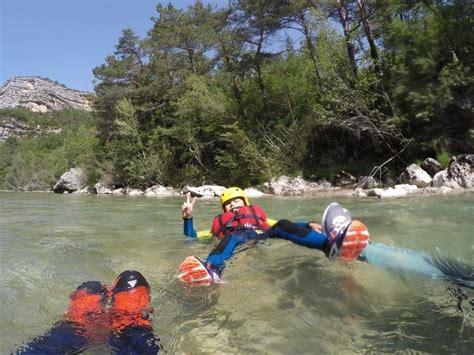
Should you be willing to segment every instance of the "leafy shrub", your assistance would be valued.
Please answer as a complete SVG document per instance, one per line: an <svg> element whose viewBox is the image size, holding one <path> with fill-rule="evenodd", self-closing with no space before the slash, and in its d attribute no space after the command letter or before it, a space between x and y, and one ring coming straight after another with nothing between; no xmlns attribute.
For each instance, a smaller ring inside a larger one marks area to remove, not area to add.
<svg viewBox="0 0 474 355"><path fill-rule="evenodd" d="M80 126L66 129L62 132L57 134L52 133L41 136L10 140L0 149L0 154L4 156L8 155L8 159L0 167L0 184L7 189L28 191L37 190L50 190L64 172L73 167L83 167L87 171L93 169L95 157L96 141L94 130L85 126Z"/></svg>
<svg viewBox="0 0 474 355"><path fill-rule="evenodd" d="M443 150L437 154L436 159L443 167L443 168L447 168L452 155L447 151L445 150Z"/></svg>

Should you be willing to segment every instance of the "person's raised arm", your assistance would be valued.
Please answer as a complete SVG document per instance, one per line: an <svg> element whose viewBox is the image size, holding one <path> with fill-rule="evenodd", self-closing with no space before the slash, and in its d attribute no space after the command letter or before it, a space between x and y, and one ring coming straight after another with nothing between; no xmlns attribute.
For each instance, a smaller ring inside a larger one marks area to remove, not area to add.
<svg viewBox="0 0 474 355"><path fill-rule="evenodd" d="M187 219L192 218L193 211L194 205L196 201L196 196L193 197L191 201L191 194L192 193L188 192L186 201L183 203L181 208L182 210L182 214L184 219Z"/></svg>
<svg viewBox="0 0 474 355"><path fill-rule="evenodd" d="M191 200L191 193L189 192L188 191L186 200L182 205L181 209L182 211L182 215L184 223L184 228L183 232L185 236L193 238L197 237L197 234L193 226L193 220L192 216L193 214L194 205L196 201L196 196L194 196Z"/></svg>

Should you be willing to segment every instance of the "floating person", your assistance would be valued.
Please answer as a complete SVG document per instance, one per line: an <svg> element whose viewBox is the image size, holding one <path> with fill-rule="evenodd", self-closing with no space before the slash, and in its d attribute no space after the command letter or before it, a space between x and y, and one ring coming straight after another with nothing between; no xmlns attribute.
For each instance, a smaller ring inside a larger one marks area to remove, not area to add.
<svg viewBox="0 0 474 355"><path fill-rule="evenodd" d="M370 241L367 227L361 221L351 219L351 213L336 203L330 204L324 212L322 226L312 222L294 223L287 220L276 221L267 218L262 209L254 205L250 205L248 198L242 190L234 187L224 190L219 201L225 212L215 217L210 232L194 232L192 216L195 200L188 195L187 200L182 206L184 225L184 234L189 237L205 238L213 235L220 238L220 242L211 252L205 260L192 256L187 257L179 267L179 279L184 282L195 284L219 283L225 260L231 257L236 247L251 239L257 240L272 237L286 239L300 245L321 250L329 257L337 257L343 261L358 260L399 272L408 272L438 279L442 279L474 289L474 267L456 260L446 259L424 252L394 247Z"/></svg>
<svg viewBox="0 0 474 355"><path fill-rule="evenodd" d="M230 187L223 191L220 197L220 202L223 212L214 218L210 232L196 232L193 225L193 212L196 198L191 199L189 193L181 208L184 222L184 235L193 238L208 238L212 236L217 237L220 241L204 261L194 256L187 257L179 267L179 280L189 283L211 283L220 281L220 277L225 265L225 260L230 258L238 246L251 240L259 240L273 237L287 239L297 244L321 250L329 257L339 257L345 260L350 260L358 256L368 242L369 235L366 227L360 221L352 221L350 213L339 205L334 204L324 212L327 220L331 220L331 225L327 224L322 226L313 222L294 223L288 220L282 220L276 221L268 218L264 210L257 205L252 205L243 190L237 187Z"/></svg>
<svg viewBox="0 0 474 355"><path fill-rule="evenodd" d="M81 352L93 346L105 343L112 349L115 354L157 354L162 348L154 334L150 316L152 312L150 305L150 292L148 283L141 273L131 270L126 270L118 276L112 286L108 288L99 281L88 281L81 284L71 295L68 310L63 318L54 324L51 329L44 334L33 339L15 353L20 354L60 354Z"/></svg>

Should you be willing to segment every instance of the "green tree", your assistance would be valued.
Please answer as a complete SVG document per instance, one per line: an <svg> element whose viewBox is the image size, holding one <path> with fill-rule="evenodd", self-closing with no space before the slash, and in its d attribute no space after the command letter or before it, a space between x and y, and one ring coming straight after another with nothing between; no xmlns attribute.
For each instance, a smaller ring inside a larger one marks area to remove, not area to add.
<svg viewBox="0 0 474 355"><path fill-rule="evenodd" d="M445 151L465 152L472 148L472 63L473 57L472 2L466 0L413 2L349 0L330 0L318 2L302 0L288 2L235 0L217 10L198 1L186 9L160 5L148 35L142 40L130 31L124 31L113 55L93 71L98 79L96 104L100 142L97 156L102 176L115 185L145 186L158 182L172 184L211 182L251 184L276 174L294 174L302 172L309 177L322 176L322 172L343 168L364 174L390 161L394 169L415 159Z"/></svg>
<svg viewBox="0 0 474 355"><path fill-rule="evenodd" d="M400 5L395 3L390 9L390 21L386 23L384 39L386 66L386 83L402 121L402 127L406 135L412 137L417 143L412 146L411 154L417 157L434 156L436 151L447 149L453 153L465 152L473 149L472 140L468 132L472 128L474 116L472 106L465 105L472 100L473 86L473 65L472 55L474 48L472 25L474 13L472 1L435 1Z"/></svg>

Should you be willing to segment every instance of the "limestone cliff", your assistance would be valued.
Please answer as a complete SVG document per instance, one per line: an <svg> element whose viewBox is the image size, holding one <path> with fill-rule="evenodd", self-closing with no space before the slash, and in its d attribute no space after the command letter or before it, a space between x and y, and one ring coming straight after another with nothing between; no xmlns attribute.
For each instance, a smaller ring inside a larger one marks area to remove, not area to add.
<svg viewBox="0 0 474 355"><path fill-rule="evenodd" d="M0 109L21 107L29 109L36 112L46 112L68 108L91 111L91 104L87 97L90 93L68 88L62 84L49 79L33 76L20 77L18 76L8 80L0 89Z"/></svg>

